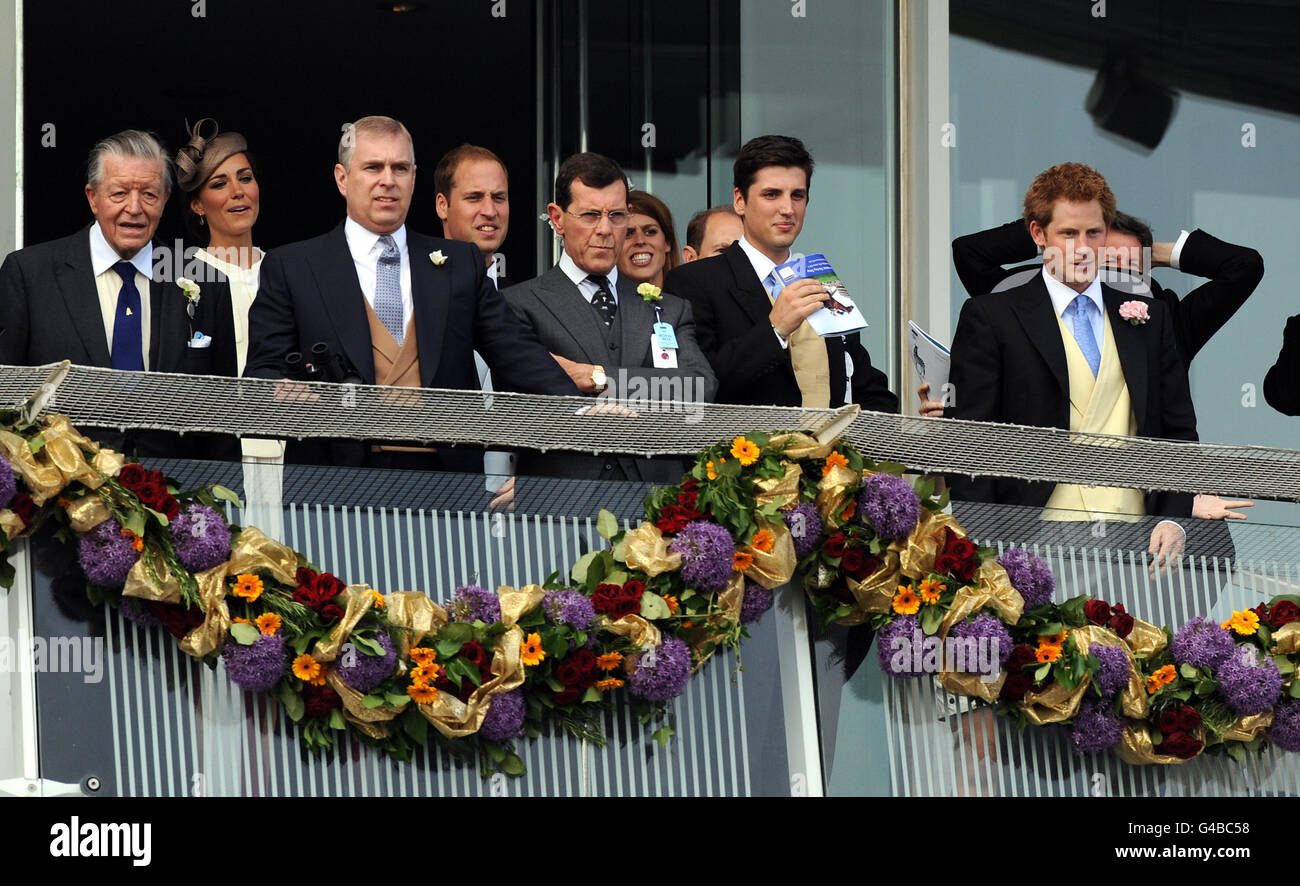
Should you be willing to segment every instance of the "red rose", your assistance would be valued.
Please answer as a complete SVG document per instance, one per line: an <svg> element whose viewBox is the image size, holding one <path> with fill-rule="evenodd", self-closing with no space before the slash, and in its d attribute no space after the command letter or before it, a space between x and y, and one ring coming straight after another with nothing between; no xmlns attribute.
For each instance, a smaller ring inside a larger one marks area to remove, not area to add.
<svg viewBox="0 0 1300 886"><path fill-rule="evenodd" d="M823 545L823 550L827 556L835 558L842 557L844 553L844 546L847 540L845 536L841 533L835 533L826 539Z"/></svg>
<svg viewBox="0 0 1300 886"><path fill-rule="evenodd" d="M300 587L293 591L292 596L293 601L310 608L315 608L315 599L308 589Z"/></svg>
<svg viewBox="0 0 1300 886"><path fill-rule="evenodd" d="M1002 698L1012 701L1020 701L1032 686L1032 679L1026 672L1018 671L1008 675L1004 683L1000 694Z"/></svg>
<svg viewBox="0 0 1300 886"><path fill-rule="evenodd" d="M843 553L841 559L841 565L844 570L852 575L854 575L861 570L864 563L864 553L862 549L858 548L846 548Z"/></svg>
<svg viewBox="0 0 1300 886"><path fill-rule="evenodd" d="M133 491L145 480L146 474L143 468L139 464L131 463L123 466L118 475L118 479L121 484L127 488Z"/></svg>
<svg viewBox="0 0 1300 886"><path fill-rule="evenodd" d="M1123 612L1121 604L1116 604L1112 609L1112 614L1109 624L1109 628L1121 638L1125 638L1132 632L1135 622L1134 617ZM1117 612L1114 610L1121 610Z"/></svg>
<svg viewBox="0 0 1300 886"><path fill-rule="evenodd" d="M1104 601L1096 599L1091 599L1084 604L1084 613L1089 622L1095 625L1106 625L1109 621L1111 617L1111 607Z"/></svg>
<svg viewBox="0 0 1300 886"><path fill-rule="evenodd" d="M955 536L948 545L948 552L962 561L975 556L977 552L976 546L966 538Z"/></svg>
<svg viewBox="0 0 1300 886"><path fill-rule="evenodd" d="M28 493L19 491L15 493L10 508L23 520L25 530L32 526L37 509L34 501Z"/></svg>
<svg viewBox="0 0 1300 886"><path fill-rule="evenodd" d="M1161 712L1157 720L1157 725L1161 732L1165 734L1169 734L1179 731L1179 724L1180 720L1178 711L1173 709L1167 709Z"/></svg>
<svg viewBox="0 0 1300 886"><path fill-rule="evenodd" d="M458 651L458 655L466 660L477 668L483 661L485 652L481 644L476 641L471 641L462 645Z"/></svg>
<svg viewBox="0 0 1300 886"><path fill-rule="evenodd" d="M1201 724L1202 718L1199 712L1194 708L1190 706L1182 706L1178 712L1178 726L1179 730L1190 733Z"/></svg>
<svg viewBox="0 0 1300 886"><path fill-rule="evenodd" d="M151 478L147 478L135 491L138 497L144 505L157 511L157 506L162 497L168 494L165 484L157 483Z"/></svg>
<svg viewBox="0 0 1300 886"><path fill-rule="evenodd" d="M346 590L346 585L334 575L329 573L321 573L312 581L311 591L320 604L329 603Z"/></svg>
<svg viewBox="0 0 1300 886"><path fill-rule="evenodd" d="M876 572L883 565L883 561L879 558L873 555L868 554L864 556L861 568L856 571L850 573L851 577L859 581L863 580Z"/></svg>
<svg viewBox="0 0 1300 886"><path fill-rule="evenodd" d="M345 613L344 609L333 603L330 603L325 605L318 610L320 616L326 621L336 621L342 619Z"/></svg>
<svg viewBox="0 0 1300 886"><path fill-rule="evenodd" d="M951 528L945 527L945 540L942 550L936 558L935 571L944 574L949 574L963 581L971 581L978 566L977 547L966 538L957 535Z"/></svg>
<svg viewBox="0 0 1300 886"><path fill-rule="evenodd" d="M1285 624L1296 621L1300 621L1300 607L1288 600L1279 600L1270 610L1267 621L1274 628L1279 628Z"/></svg>
<svg viewBox="0 0 1300 886"><path fill-rule="evenodd" d="M670 534L679 532L689 523L701 517L700 513L691 508L674 505L668 505L661 509L660 516L655 525L661 532Z"/></svg>
<svg viewBox="0 0 1300 886"><path fill-rule="evenodd" d="M1268 605L1266 603L1262 603L1257 606L1249 610L1250 611L1255 613L1261 623L1268 623L1269 609Z"/></svg>
<svg viewBox="0 0 1300 886"><path fill-rule="evenodd" d="M317 576L317 572L305 567L299 567L296 572L296 580L299 586L304 587L310 587Z"/></svg>
<svg viewBox="0 0 1300 886"><path fill-rule="evenodd" d="M849 605L854 604L854 599L845 582L841 581L837 581L826 591L842 603Z"/></svg>
<svg viewBox="0 0 1300 886"><path fill-rule="evenodd" d="M645 590L645 585L642 581L633 579L628 581L622 586L623 596L627 598L639 601Z"/></svg>
<svg viewBox="0 0 1300 886"><path fill-rule="evenodd" d="M1018 644L1013 647L1011 655L1007 663L1006 668L1009 672L1014 673L1018 672L1026 666L1037 661L1036 651L1033 646L1025 644Z"/></svg>
<svg viewBox="0 0 1300 886"><path fill-rule="evenodd" d="M144 604L148 610L164 627L174 638L180 639L204 622L204 611L198 608L186 609L178 605L160 603L149 601Z"/></svg>
<svg viewBox="0 0 1300 886"><path fill-rule="evenodd" d="M568 656L556 666L555 675L567 689L584 689L592 685L597 678L596 659L594 653L589 649L583 647Z"/></svg>
<svg viewBox="0 0 1300 886"><path fill-rule="evenodd" d="M327 716L334 710L342 706L341 698L336 691L327 685L317 686L308 684L303 687L302 695L305 705L305 712L308 717L322 717Z"/></svg>
<svg viewBox="0 0 1300 886"><path fill-rule="evenodd" d="M158 504L156 509L171 521L180 515L180 506L178 501L174 496L167 494L162 497Z"/></svg>
<svg viewBox="0 0 1300 886"><path fill-rule="evenodd" d="M558 706L562 706L571 704L577 701L583 692L582 688L569 688L559 692L554 693L552 697L553 703Z"/></svg>
<svg viewBox="0 0 1300 886"><path fill-rule="evenodd" d="M936 573L943 575L953 574L959 567L959 562L951 555L944 553L940 553L935 560L934 569Z"/></svg>
<svg viewBox="0 0 1300 886"><path fill-rule="evenodd" d="M1203 749L1203 743L1193 738L1185 732L1177 731L1166 736L1158 748L1158 753L1174 756L1186 760L1195 756Z"/></svg>
<svg viewBox="0 0 1300 886"><path fill-rule="evenodd" d="M167 483L166 478L162 471L156 470L150 470L146 472L146 477L147 481L151 481L166 487Z"/></svg>

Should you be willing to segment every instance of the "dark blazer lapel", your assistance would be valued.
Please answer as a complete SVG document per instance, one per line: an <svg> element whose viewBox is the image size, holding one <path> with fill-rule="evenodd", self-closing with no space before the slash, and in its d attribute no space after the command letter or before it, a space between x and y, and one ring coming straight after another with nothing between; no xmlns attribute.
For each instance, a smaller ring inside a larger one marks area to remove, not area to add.
<svg viewBox="0 0 1300 886"><path fill-rule="evenodd" d="M420 365L421 385L430 387L440 361L451 298L450 275L453 271L450 265L435 266L429 256L435 247L433 240L407 230L408 257L411 263L411 272L414 319Z"/></svg>
<svg viewBox="0 0 1300 886"><path fill-rule="evenodd" d="M555 318L557 322L575 341L587 361L598 364L608 363L608 351L600 319L576 286L557 265L541 276L539 298L543 305Z"/></svg>
<svg viewBox="0 0 1300 886"><path fill-rule="evenodd" d="M184 312L180 302L184 302L184 296L176 285L151 279L149 286L150 312L150 331L149 368L155 371L173 371L182 361L171 356L176 346L188 347L184 343L171 341L172 335L184 335L179 330L178 325L171 322L170 312L175 308L180 308L183 316ZM181 301L172 305L173 297Z"/></svg>
<svg viewBox="0 0 1300 886"><path fill-rule="evenodd" d="M1121 318L1118 310L1126 296L1103 285L1103 297L1121 365L1134 413L1140 428L1144 427L1148 392L1148 351L1149 333L1140 326L1136 326Z"/></svg>
<svg viewBox="0 0 1300 886"><path fill-rule="evenodd" d="M722 254L730 266L737 285L730 294L751 321L757 325L768 325L772 304L766 289L758 278L746 254L737 241Z"/></svg>
<svg viewBox="0 0 1300 886"><path fill-rule="evenodd" d="M367 383L373 384L375 380L373 353L370 339L365 297L360 288L354 263L341 223L322 243L322 250L319 261L310 263L318 290L344 349L345 355ZM312 343L305 343L309 349Z"/></svg>
<svg viewBox="0 0 1300 886"><path fill-rule="evenodd" d="M55 269L57 284L76 332L83 344L92 365L103 367L111 366L111 362L90 255L89 227L67 241L68 247L63 260Z"/></svg>
<svg viewBox="0 0 1300 886"><path fill-rule="evenodd" d="M1065 351L1061 336L1060 327L1051 298L1040 275L1019 292L1011 302L1013 312L1022 326L1031 344L1042 356L1057 380L1063 394L1069 395L1069 378Z"/></svg>
<svg viewBox="0 0 1300 886"><path fill-rule="evenodd" d="M656 320L654 306L646 301L636 292L636 288L631 281L620 275L618 285L618 310L621 328L621 362L626 365L641 365L649 349L649 337L653 330L653 325Z"/></svg>

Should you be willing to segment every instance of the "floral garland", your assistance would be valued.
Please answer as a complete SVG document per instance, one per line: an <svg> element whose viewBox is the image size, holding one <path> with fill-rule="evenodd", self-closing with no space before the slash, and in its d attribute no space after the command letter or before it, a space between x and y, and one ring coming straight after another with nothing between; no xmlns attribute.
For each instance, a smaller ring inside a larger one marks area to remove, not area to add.
<svg viewBox="0 0 1300 886"><path fill-rule="evenodd" d="M1195 618L1173 636L1101 600L1082 597L1055 603L1053 576L1041 559L1015 548L999 556L972 543L925 478L909 484L899 463L872 463L844 440L824 442L802 433L751 433L703 450L681 484L651 492L639 527L620 532L615 516L601 510L596 527L610 547L585 554L565 577L519 588L458 587L446 609L419 592L380 594L363 584L348 584L252 527L229 526L216 508L219 500L239 501L219 485L186 490L80 435L62 415L29 422L10 411L0 415L0 494L0 584L12 584L9 543L49 520L76 545L91 601L115 604L124 618L165 629L195 659L223 659L227 674L241 689L275 695L314 751L332 748L335 732L347 730L399 760L430 740L477 753L483 771L524 772L513 740L540 736L550 726L601 744L600 720L613 694L623 692L661 745L671 737L664 710L720 645L736 647L772 603L772 590L799 575L822 625L868 623L876 629L880 666L896 678L936 672L947 689L982 699L1023 725L1067 724L1077 753L1113 748L1132 763L1177 763L1209 751L1241 756L1268 743L1300 751L1300 681L1293 680L1300 647L1300 598L1284 595L1219 625Z"/></svg>

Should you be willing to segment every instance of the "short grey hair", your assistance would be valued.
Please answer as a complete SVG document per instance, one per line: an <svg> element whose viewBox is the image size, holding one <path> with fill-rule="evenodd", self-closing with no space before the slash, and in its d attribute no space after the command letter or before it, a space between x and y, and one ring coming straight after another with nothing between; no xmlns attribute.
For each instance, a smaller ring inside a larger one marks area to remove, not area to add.
<svg viewBox="0 0 1300 886"><path fill-rule="evenodd" d="M122 158L142 158L159 163L165 192L171 194L173 182L171 161L158 139L149 132L137 130L127 130L100 140L91 150L87 164L87 185L96 189L104 177L104 163L107 156Z"/></svg>
<svg viewBox="0 0 1300 886"><path fill-rule="evenodd" d="M339 143L338 161L345 169L350 168L356 141L362 135L382 135L386 136L403 135L411 146L411 163L415 163L413 140L409 132L401 122L386 116L367 116L345 126Z"/></svg>

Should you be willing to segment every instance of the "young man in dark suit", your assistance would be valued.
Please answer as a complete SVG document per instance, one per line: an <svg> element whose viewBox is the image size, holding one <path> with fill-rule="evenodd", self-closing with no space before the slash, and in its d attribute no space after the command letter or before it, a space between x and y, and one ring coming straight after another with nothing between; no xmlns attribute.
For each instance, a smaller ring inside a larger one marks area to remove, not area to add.
<svg viewBox="0 0 1300 886"><path fill-rule="evenodd" d="M424 236L405 228L416 170L412 141L404 126L388 117L366 117L349 127L342 137L334 179L347 204L347 220L326 235L273 250L262 265L259 294L250 313L250 350L245 376L281 379L289 352L307 353L320 341L348 362L365 384L377 383L376 354L406 349L404 385L472 390L479 387L472 354L477 349L486 359L501 390L570 395L576 390L529 329L516 319L486 276L482 253L472 244ZM335 446L328 456L332 463L481 471L481 457L465 451L405 452L354 445Z"/></svg>
<svg viewBox="0 0 1300 886"><path fill-rule="evenodd" d="M802 229L809 198L813 161L798 138L770 135L751 139L741 150L733 167L733 207L742 218L744 236L717 256L680 265L665 277L665 288L688 299L694 308L701 346L718 376L718 401L728 403L820 407L843 406L846 388L851 381L852 401L869 410L898 412L898 403L884 374L873 367L857 333L820 338L806 323L806 318L822 306L826 292L815 279L803 279L782 287L771 270L791 257L791 247Z"/></svg>
<svg viewBox="0 0 1300 886"><path fill-rule="evenodd" d="M618 273L617 263L628 228L627 178L616 162L597 153L580 153L565 160L556 177L554 201L547 206L549 220L565 246L560 261L543 275L505 290L505 297L514 312L535 331L576 386L585 394L637 400L672 400L697 404L713 400L716 388L714 374L698 345L691 305L665 290L656 298L643 296L634 282ZM592 479L621 479L674 483L681 479L681 461L549 454L520 456L520 472ZM667 349L655 341L656 325L670 327L675 346Z"/></svg>

